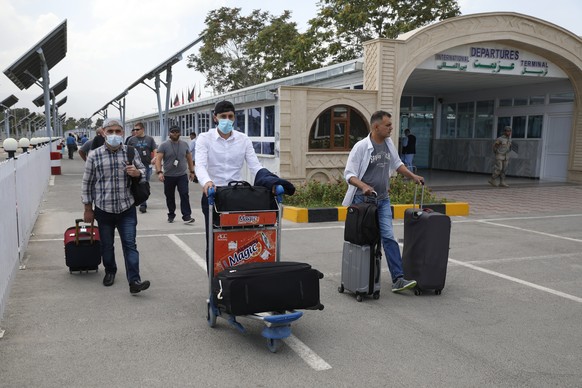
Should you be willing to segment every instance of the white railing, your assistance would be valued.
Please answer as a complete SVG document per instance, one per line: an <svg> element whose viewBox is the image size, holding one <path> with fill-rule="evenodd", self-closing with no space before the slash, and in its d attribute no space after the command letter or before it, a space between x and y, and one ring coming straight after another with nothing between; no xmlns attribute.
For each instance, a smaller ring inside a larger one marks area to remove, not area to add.
<svg viewBox="0 0 582 388"><path fill-rule="evenodd" d="M0 321L1 321L16 271L19 266L23 268L23 256L28 244L29 238L37 218L44 193L48 186L51 172L50 163L50 146L43 146L25 153L17 155L17 159L10 159L0 162ZM0 328L0 338L3 333Z"/></svg>

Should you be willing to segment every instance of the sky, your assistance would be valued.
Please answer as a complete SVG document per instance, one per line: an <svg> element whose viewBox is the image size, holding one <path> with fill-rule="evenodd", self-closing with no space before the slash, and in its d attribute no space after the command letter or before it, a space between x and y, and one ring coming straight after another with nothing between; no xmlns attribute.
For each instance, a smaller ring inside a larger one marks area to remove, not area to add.
<svg viewBox="0 0 582 388"><path fill-rule="evenodd" d="M267 2L256 0L163 0L0 0L0 102L13 94L20 100L13 108L28 108L34 112L45 112L31 102L43 93L38 85L21 91L3 72L66 19L67 23L67 53L65 58L50 70L51 86L68 76L68 88L56 97L57 102L66 96L68 101L58 111L76 119L89 117L143 76L195 40L205 27L204 21L209 11L223 6L241 8L244 16L257 8L278 16L286 9L292 11L291 21L296 22L300 31L305 31L308 20L317 15L317 0L273 1ZM517 12L536 17L558 25L578 35L582 35L582 26L579 19L582 14L582 0L555 0L551 3L539 0L458 0L462 14L505 11ZM202 98L210 95L210 89L204 89L204 77L193 69L186 68L187 56L198 51L196 46L184 53L182 60L173 66L172 97L183 92L187 100L187 91L195 86L197 92L202 88ZM126 95L126 119L158 112L156 94L145 85L138 85ZM118 109L110 106L108 112L109 117L119 116ZM161 97L165 101L165 87ZM92 122L101 116L95 115Z"/></svg>

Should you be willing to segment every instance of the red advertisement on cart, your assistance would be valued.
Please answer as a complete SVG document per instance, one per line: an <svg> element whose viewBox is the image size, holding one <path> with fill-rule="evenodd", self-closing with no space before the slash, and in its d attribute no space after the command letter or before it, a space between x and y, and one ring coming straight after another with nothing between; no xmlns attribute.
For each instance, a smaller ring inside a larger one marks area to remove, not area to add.
<svg viewBox="0 0 582 388"><path fill-rule="evenodd" d="M215 274L225 269L245 263L258 262L272 262L276 261L276 240L277 234L275 229L270 230L253 230L231 231L222 231L214 233L214 272Z"/></svg>

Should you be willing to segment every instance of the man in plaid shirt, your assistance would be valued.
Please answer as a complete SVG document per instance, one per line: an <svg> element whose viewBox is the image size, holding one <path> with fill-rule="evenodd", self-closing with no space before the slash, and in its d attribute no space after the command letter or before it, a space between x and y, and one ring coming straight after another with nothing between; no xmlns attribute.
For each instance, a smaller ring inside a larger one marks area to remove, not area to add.
<svg viewBox="0 0 582 388"><path fill-rule="evenodd" d="M131 177L140 177L141 181L145 179L145 168L138 154L134 153L134 159L130 162L126 146L123 145L123 127L120 119L112 118L107 118L103 125L105 144L91 152L86 160L84 173L82 181L82 201L84 205L84 221L90 223L97 220L101 241L101 252L105 269L104 285L109 286L113 285L117 268L114 251L114 232L117 227L122 244L127 277L131 294L136 294L150 287L150 281L141 281L139 270L139 254L136 244L136 235L137 215L134 200L130 190Z"/></svg>

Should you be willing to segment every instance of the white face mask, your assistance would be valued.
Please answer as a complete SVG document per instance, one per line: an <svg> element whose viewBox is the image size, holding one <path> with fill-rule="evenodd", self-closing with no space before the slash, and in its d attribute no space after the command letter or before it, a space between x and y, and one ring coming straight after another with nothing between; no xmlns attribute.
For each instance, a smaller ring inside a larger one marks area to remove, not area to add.
<svg viewBox="0 0 582 388"><path fill-rule="evenodd" d="M119 135L111 134L110 135L106 135L106 143L112 147L115 148L119 147L122 143L123 141L123 137Z"/></svg>

